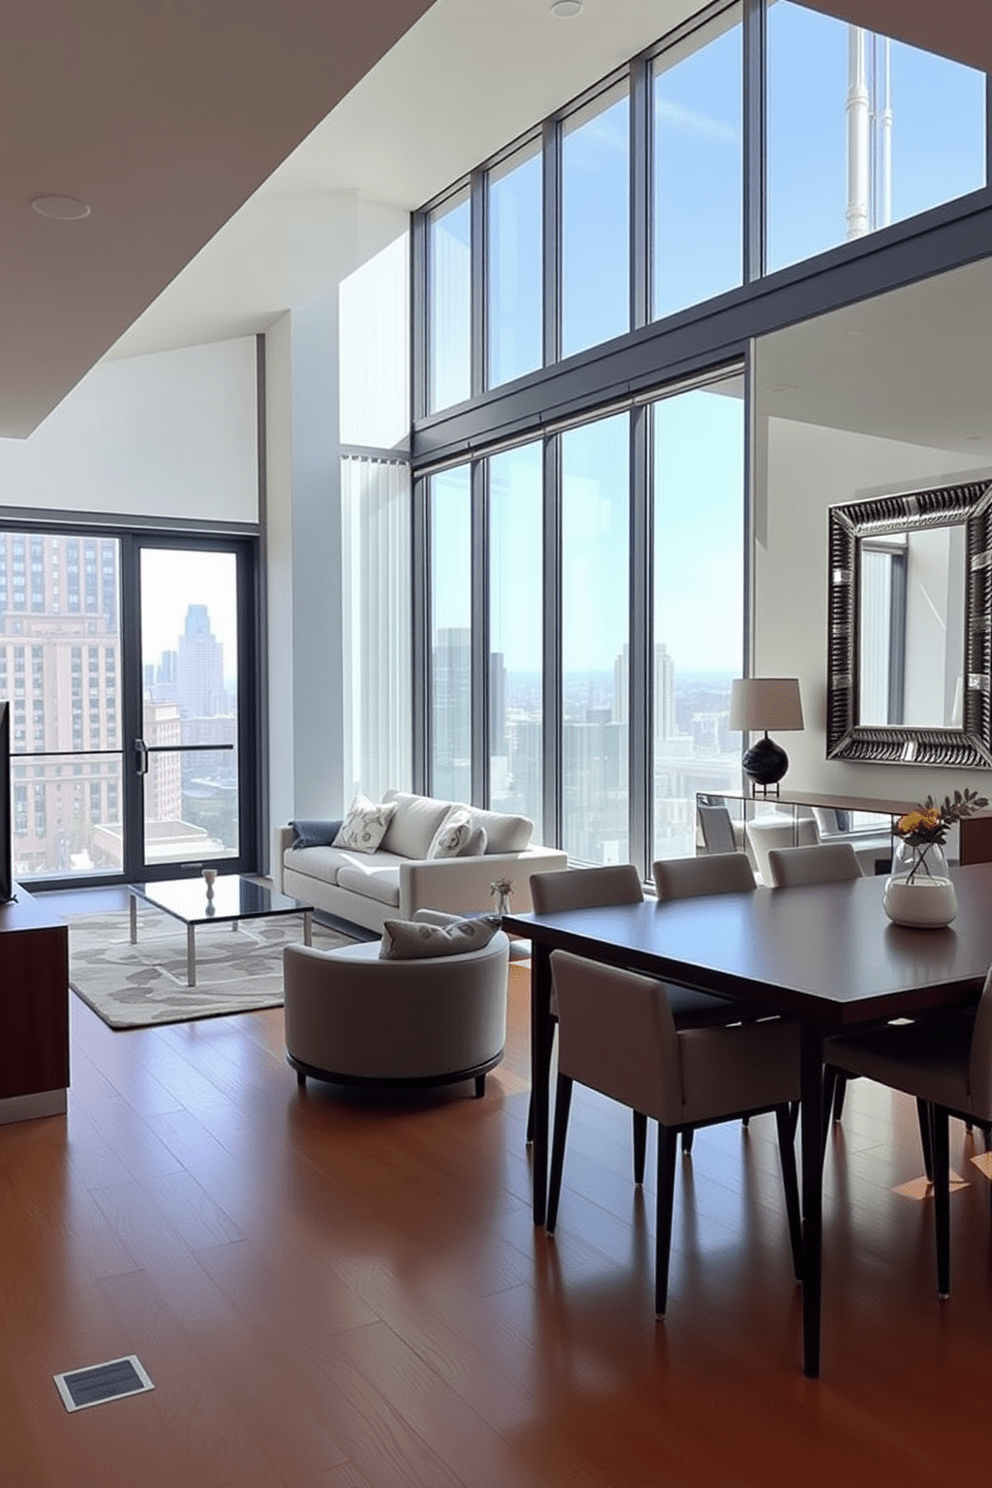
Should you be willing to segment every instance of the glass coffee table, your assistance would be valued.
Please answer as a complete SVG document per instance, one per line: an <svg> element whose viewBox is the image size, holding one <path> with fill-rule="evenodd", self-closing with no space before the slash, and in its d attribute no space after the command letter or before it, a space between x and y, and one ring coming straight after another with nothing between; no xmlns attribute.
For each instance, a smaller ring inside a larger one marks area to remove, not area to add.
<svg viewBox="0 0 992 1488"><path fill-rule="evenodd" d="M235 932L240 920L302 914L304 945L311 946L313 906L284 895L239 875L217 875L209 892L202 877L128 885L130 944L137 944L137 904L140 899L185 924L187 928L187 982L190 987L196 986L195 926L228 921Z"/></svg>

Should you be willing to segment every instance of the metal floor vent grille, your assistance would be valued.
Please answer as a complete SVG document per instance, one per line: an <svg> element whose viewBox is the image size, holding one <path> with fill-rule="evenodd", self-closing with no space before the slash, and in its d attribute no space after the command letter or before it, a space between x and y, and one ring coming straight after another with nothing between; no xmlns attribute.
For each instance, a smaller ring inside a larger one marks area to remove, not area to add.
<svg viewBox="0 0 992 1488"><path fill-rule="evenodd" d="M154 1384L134 1354L86 1368L53 1376L54 1380L67 1411L74 1412L91 1406L154 1389Z"/></svg>

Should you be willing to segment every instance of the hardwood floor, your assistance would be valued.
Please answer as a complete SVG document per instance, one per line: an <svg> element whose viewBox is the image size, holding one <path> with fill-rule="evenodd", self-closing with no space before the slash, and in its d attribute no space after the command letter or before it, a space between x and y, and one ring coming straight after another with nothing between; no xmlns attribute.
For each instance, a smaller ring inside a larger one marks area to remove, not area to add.
<svg viewBox="0 0 992 1488"><path fill-rule="evenodd" d="M653 1186L632 1187L629 1114L576 1088L557 1239L533 1231L528 1206L526 981L514 976L508 1053L479 1102L468 1085L413 1101L345 1097L313 1084L301 1095L282 1055L281 1011L115 1034L72 997L72 1079L68 1116L0 1127L0 1480L5 1488L634 1488L855 1483L972 1485L988 1480L987 1382L992 1351L989 1186L960 1123L954 1126L952 1163L968 1183L952 1196L953 1298L942 1305L935 1294L931 1202L894 1192L921 1173L913 1105L863 1081L853 1082L826 1161L824 1373L818 1383L801 1375L800 1292L792 1280L772 1117L701 1132L679 1171L668 1322L653 1321ZM137 1353L156 1385L153 1392L68 1415L51 1375L129 1353Z"/></svg>

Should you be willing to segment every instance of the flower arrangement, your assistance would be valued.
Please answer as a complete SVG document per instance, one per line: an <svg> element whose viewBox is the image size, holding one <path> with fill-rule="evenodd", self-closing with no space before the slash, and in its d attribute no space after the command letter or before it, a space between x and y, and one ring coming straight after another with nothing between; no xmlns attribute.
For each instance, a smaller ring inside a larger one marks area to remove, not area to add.
<svg viewBox="0 0 992 1488"><path fill-rule="evenodd" d="M893 830L913 850L914 856L905 881L911 885L920 871L930 876L927 854L934 845L944 846L950 826L989 804L988 798L980 797L976 791L954 791L953 799L948 795L940 805L931 796L897 821Z"/></svg>
<svg viewBox="0 0 992 1488"><path fill-rule="evenodd" d="M508 912L510 899L514 886L513 882L507 878L498 878L490 883L490 892L496 901L497 910L501 913Z"/></svg>

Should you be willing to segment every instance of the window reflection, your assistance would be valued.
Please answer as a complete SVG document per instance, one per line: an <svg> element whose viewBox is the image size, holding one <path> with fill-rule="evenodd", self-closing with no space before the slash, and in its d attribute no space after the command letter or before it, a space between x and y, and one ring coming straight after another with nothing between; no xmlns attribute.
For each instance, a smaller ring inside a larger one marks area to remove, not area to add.
<svg viewBox="0 0 992 1488"><path fill-rule="evenodd" d="M629 284L629 101L626 83L608 91L564 122L562 153L562 355L567 356L627 331L630 325Z"/></svg>
<svg viewBox="0 0 992 1488"><path fill-rule="evenodd" d="M490 804L494 809L527 816L535 822L535 838L541 841L543 748L543 640L542 545L543 446L537 442L496 455L490 460L490 658L489 679L490 757Z"/></svg>
<svg viewBox="0 0 992 1488"><path fill-rule="evenodd" d="M468 398L471 391L470 331L471 275L471 227L469 194L467 186L428 218L429 312L428 357L429 377L429 409L435 411Z"/></svg>

